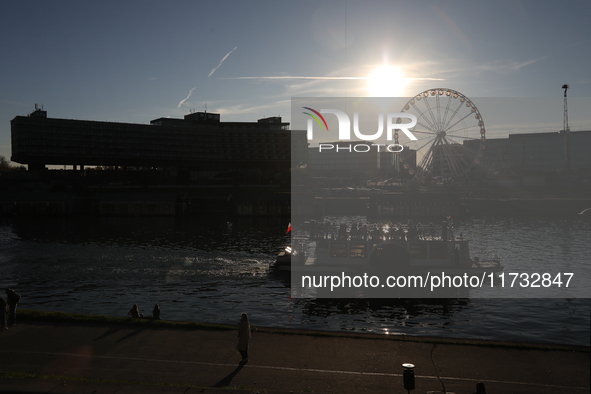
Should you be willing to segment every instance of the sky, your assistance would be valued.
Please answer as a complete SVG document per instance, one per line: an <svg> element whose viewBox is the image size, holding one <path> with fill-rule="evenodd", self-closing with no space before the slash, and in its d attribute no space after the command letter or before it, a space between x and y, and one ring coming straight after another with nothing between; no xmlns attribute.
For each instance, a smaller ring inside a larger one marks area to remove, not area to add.
<svg viewBox="0 0 591 394"><path fill-rule="evenodd" d="M471 98L556 98L556 123L562 125L562 85L568 82L573 108L568 110L572 129L591 129L587 100L577 106L576 99L591 97L591 1L570 0L566 2L540 0L482 1L447 0L431 1L256 1L22 1L2 1L0 18L0 156L11 157L10 120L33 112L36 102L48 112L47 117L149 124L150 120L162 117L181 118L192 110L220 113L222 121L251 121L270 116L281 116L289 123L291 97L368 97L377 96L410 97L430 88L451 88Z"/></svg>

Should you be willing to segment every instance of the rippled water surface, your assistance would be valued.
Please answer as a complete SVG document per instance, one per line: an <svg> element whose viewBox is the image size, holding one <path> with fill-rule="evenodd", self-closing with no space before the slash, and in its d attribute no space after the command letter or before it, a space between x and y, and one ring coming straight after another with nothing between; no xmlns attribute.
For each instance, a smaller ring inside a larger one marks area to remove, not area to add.
<svg viewBox="0 0 591 394"><path fill-rule="evenodd" d="M12 286L22 295L21 308L125 316L133 303L138 303L141 311L149 314L155 302L161 305L163 319L235 324L243 311L251 314L251 322L256 325L331 330L367 331L379 333L460 337L589 345L590 321L590 299L548 299L344 300L291 299L288 278L269 271L269 266L282 246L288 242L285 219L239 219L205 218L201 220L170 218L11 218L0 220L0 287ZM456 223L456 233L462 232L471 242L472 254L484 256L499 255L507 269L537 270L557 263L576 269L591 261L589 224L575 219L489 217Z"/></svg>

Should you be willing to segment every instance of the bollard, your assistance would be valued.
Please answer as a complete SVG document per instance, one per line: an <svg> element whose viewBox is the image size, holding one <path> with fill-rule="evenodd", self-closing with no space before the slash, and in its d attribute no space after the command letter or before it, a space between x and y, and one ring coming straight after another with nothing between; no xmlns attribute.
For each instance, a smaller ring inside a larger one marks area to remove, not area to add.
<svg viewBox="0 0 591 394"><path fill-rule="evenodd" d="M410 363L405 363L401 365L406 369L403 372L403 379L404 389L406 389L410 394L410 391L415 389L414 369L415 365Z"/></svg>

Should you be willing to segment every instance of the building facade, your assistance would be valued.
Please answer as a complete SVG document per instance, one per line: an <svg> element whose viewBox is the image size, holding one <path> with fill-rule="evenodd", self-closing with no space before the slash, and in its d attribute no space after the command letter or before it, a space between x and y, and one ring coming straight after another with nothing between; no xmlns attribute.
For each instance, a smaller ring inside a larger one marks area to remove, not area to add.
<svg viewBox="0 0 591 394"><path fill-rule="evenodd" d="M591 171L591 156L588 151L591 147L591 131L576 131L569 134L568 139L564 132L545 133L511 134L507 138L493 139L487 139L485 149L479 165L479 171L488 175L538 175L562 173L566 171L569 166L571 173L581 173ZM468 140L463 143L469 147L480 142Z"/></svg>
<svg viewBox="0 0 591 394"><path fill-rule="evenodd" d="M28 116L17 116L11 121L12 161L28 165L29 170L43 170L48 165L73 165L75 169L86 166L149 167L170 167L189 170L218 171L249 168L254 169L272 168L277 169L290 169L292 151L303 156L300 160L307 160L307 142L305 131L290 131L288 123L282 122L280 117L263 118L255 122L221 122L219 114L202 112L190 113L182 119L158 118L147 124L139 124L48 118L47 111L37 109Z"/></svg>

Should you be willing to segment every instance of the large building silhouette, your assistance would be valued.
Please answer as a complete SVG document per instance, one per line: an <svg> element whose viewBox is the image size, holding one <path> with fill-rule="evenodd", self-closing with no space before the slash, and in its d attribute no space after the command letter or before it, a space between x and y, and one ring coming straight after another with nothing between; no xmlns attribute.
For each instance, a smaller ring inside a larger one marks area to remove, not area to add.
<svg viewBox="0 0 591 394"><path fill-rule="evenodd" d="M511 134L506 138L487 139L485 149L478 170L489 175L497 174L506 176L517 175L546 175L564 173L568 171L574 174L588 174L591 169L591 155L588 154L591 147L591 131L574 131L569 133L569 140L565 140L565 132L546 132L523 134ZM468 140L463 144L473 150L477 148L478 141ZM568 150L564 147L568 141ZM565 158L565 151L569 153Z"/></svg>
<svg viewBox="0 0 591 394"><path fill-rule="evenodd" d="M27 116L17 116L11 121L12 161L28 165L29 170L43 170L48 165L71 165L81 169L85 166L150 167L173 167L177 169L212 171L252 168L263 169L287 169L291 167L292 150L297 155L301 152L302 158L295 160L304 161L307 154L307 142L305 131L289 131L289 123L283 122L280 116L260 119L256 122L221 122L220 114L203 112L190 113L182 119L158 118L148 124L140 124L48 118L47 111L38 108Z"/></svg>

